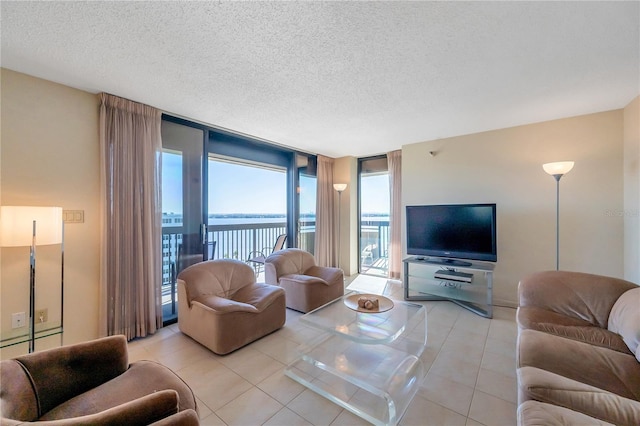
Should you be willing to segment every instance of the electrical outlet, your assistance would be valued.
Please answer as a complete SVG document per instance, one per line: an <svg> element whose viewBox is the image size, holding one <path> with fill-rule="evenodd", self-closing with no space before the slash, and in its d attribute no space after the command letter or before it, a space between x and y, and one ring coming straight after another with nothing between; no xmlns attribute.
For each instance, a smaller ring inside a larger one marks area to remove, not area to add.
<svg viewBox="0 0 640 426"><path fill-rule="evenodd" d="M11 319L12 317L12 329L20 328L25 326L26 324L26 316L25 312L21 312L17 313L13 313Z"/></svg>
<svg viewBox="0 0 640 426"><path fill-rule="evenodd" d="M35 318L35 322L38 323L43 323L48 321L48 309L44 309L36 310Z"/></svg>

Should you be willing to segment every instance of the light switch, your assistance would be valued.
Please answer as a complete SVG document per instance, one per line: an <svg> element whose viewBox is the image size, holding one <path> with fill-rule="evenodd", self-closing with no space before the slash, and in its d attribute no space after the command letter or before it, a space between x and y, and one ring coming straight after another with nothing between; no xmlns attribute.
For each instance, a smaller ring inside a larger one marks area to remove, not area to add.
<svg viewBox="0 0 640 426"><path fill-rule="evenodd" d="M63 211L64 223L84 223L84 210L65 210Z"/></svg>

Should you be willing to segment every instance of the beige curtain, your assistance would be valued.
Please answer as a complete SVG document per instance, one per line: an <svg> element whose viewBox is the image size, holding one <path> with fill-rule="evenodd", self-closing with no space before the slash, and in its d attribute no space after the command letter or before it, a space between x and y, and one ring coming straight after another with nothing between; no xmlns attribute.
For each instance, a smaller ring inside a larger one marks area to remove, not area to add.
<svg viewBox="0 0 640 426"><path fill-rule="evenodd" d="M160 203L161 112L151 107L102 93L100 109L101 186L102 208L101 215L102 235L100 298L100 335L124 334L128 340L154 333L162 324L161 293L161 207Z"/></svg>
<svg viewBox="0 0 640 426"><path fill-rule="evenodd" d="M390 231L389 254L389 267L388 272L389 278L395 279L399 279L401 275L402 258L401 229L402 207L402 190L401 167L401 149L387 153L387 158L390 193Z"/></svg>
<svg viewBox="0 0 640 426"><path fill-rule="evenodd" d="M317 187L315 244L314 248L316 261L319 266L334 266L337 264L336 260L336 223L334 203L335 195L335 191L333 187L333 181L334 159L318 155L317 160Z"/></svg>

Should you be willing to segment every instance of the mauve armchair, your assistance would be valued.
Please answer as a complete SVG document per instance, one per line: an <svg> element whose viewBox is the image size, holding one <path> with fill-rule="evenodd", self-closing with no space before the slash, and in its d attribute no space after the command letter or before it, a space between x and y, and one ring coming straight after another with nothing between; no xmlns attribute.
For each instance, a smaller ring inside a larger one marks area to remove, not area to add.
<svg viewBox="0 0 640 426"><path fill-rule="evenodd" d="M335 299L344 295L344 275L342 270L338 268L317 266L313 255L303 250L295 248L288 248L271 254L265 261L265 281L269 284L282 286L286 293L286 306L291 309L306 313Z"/></svg>
<svg viewBox="0 0 640 426"><path fill-rule="evenodd" d="M119 335L33 353L0 362L0 425L17 425L28 424L69 426L74 425L199 425L195 396L189 386L169 368L154 361L137 361L129 364L126 337Z"/></svg>
<svg viewBox="0 0 640 426"><path fill-rule="evenodd" d="M229 259L221 259L197 263L183 270L178 276L178 324L181 331L216 353L222 355L229 353L282 327L286 321L285 292L279 287L257 282L253 269L243 262Z"/></svg>

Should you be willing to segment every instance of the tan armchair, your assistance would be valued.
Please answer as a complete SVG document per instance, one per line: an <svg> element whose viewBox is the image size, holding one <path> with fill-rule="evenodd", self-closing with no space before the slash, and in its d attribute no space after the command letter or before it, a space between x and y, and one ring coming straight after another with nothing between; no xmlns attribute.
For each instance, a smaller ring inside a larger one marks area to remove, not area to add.
<svg viewBox="0 0 640 426"><path fill-rule="evenodd" d="M129 364L126 340L124 336L113 336L95 340L34 353L0 362L0 425L32 424L45 425L161 425L199 425L195 396L187 384L170 369L153 361L139 361Z"/></svg>
<svg viewBox="0 0 640 426"><path fill-rule="evenodd" d="M313 255L303 250L295 248L289 248L271 254L265 261L265 281L270 284L282 286L286 293L286 306L291 309L306 313L335 299L344 295L344 275L342 270L338 268L316 266Z"/></svg>
<svg viewBox="0 0 640 426"><path fill-rule="evenodd" d="M286 321L285 292L279 287L256 282L253 269L243 262L229 259L221 259L197 263L183 270L178 276L178 322L180 330L217 354L227 354L282 327Z"/></svg>

